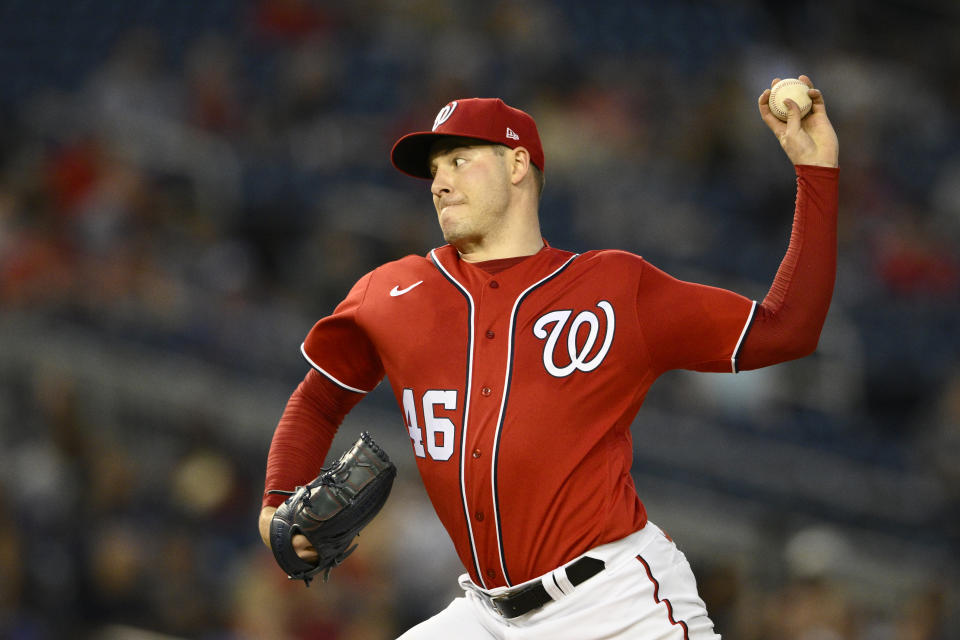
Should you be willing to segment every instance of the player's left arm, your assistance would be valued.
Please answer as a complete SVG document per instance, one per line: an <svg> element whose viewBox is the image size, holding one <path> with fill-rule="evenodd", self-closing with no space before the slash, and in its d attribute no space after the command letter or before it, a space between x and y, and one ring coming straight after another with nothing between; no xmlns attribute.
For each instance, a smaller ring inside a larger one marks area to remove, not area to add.
<svg viewBox="0 0 960 640"><path fill-rule="evenodd" d="M756 308L737 355L738 369L753 369L808 355L815 350L831 301L836 273L838 198L838 138L827 116L822 93L815 89L807 75L798 78L811 87L808 93L812 102L811 112L802 120L797 105L788 99L788 119L785 124L773 115L769 107L770 90L763 91L758 101L762 119L775 134L797 172L797 195L790 243L768 294Z"/></svg>
<svg viewBox="0 0 960 640"><path fill-rule="evenodd" d="M744 330L735 360L737 370L754 369L809 355L816 349L831 301L836 277L838 192L837 168L798 165L796 205L790 243L767 295L753 310L752 316Z"/></svg>
<svg viewBox="0 0 960 640"><path fill-rule="evenodd" d="M754 303L740 294L724 289L678 280L648 264L644 265L639 283L637 304L640 310L661 309L662 313L644 313L642 332L655 370L659 372L680 368L701 371L732 372L763 367L806 356L815 351L832 297L837 262L837 169L798 164L796 204L790 242L769 291L762 301Z"/></svg>
<svg viewBox="0 0 960 640"><path fill-rule="evenodd" d="M659 371L682 368L704 371L736 371L763 367L808 355L816 349L832 296L836 272L838 199L837 137L826 115L822 93L811 88L812 112L801 120L797 107L790 100L788 122L779 121L769 110L769 89L759 99L761 116L778 138L784 150L795 166L797 186L793 224L789 245L766 297L756 304L730 291L676 280L649 265L645 267L641 282L641 305L653 303L659 308L671 310L660 319L646 319L644 333L655 368ZM800 76L801 80L812 86L807 76Z"/></svg>

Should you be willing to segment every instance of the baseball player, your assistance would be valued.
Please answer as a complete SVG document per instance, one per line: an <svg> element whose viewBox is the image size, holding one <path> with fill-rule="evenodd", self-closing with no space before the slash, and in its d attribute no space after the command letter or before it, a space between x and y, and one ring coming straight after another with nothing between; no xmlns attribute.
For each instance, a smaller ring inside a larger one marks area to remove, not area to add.
<svg viewBox="0 0 960 640"><path fill-rule="evenodd" d="M407 256L363 275L332 314L318 321L303 341L302 354L312 368L291 397L275 432L267 461L266 490L292 488L314 477L345 414L386 376L400 408L423 484L466 570L459 581L464 593L444 610L403 634L402 639L462 639L717 638L686 558L664 532L649 520L630 476L633 446L630 428L650 386L661 373L675 368L733 373L802 357L815 350L832 294L835 273L838 196L838 143L821 95L806 76L813 111L802 120L795 102L785 123L770 113L768 89L758 98L761 117L778 138L797 174L797 192L790 244L767 296L760 303L723 289L676 280L635 254L608 250L575 254L549 245L540 235L538 209L545 159L534 119L498 99L459 99L442 107L430 130L407 134L392 147L392 163L402 172L428 181L446 244L422 256ZM272 514L282 498L265 492L260 524L265 541ZM310 559L311 550L300 535L299 556Z"/></svg>

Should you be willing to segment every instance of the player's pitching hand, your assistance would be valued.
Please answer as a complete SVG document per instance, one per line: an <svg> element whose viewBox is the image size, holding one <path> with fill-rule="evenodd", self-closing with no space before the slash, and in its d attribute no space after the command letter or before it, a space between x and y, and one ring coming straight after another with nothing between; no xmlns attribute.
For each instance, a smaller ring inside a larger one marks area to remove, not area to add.
<svg viewBox="0 0 960 640"><path fill-rule="evenodd" d="M770 89L765 90L757 100L762 119L777 137L782 147L794 165L812 165L832 167L838 166L839 143L836 133L828 118L822 93L813 87L813 83L807 75L800 75L799 79L810 87L808 94L812 102L811 110L806 117L801 118L797 104L787 98L788 116L786 123L780 120L771 112L769 105ZM781 79L776 77L771 83L771 87Z"/></svg>

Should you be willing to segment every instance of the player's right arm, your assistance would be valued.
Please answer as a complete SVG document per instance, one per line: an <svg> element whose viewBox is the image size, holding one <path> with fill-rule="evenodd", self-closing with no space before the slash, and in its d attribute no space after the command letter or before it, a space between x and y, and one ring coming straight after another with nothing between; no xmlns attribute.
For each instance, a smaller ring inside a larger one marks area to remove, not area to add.
<svg viewBox="0 0 960 640"><path fill-rule="evenodd" d="M359 280L332 314L317 322L307 336L302 347L303 355L312 368L290 397L273 435L267 459L265 486L258 526L261 537L268 546L270 522L277 507L286 499L285 494L269 493L274 490L290 491L311 481L319 474L334 437L345 416L383 377L383 368L375 348L362 328L359 316L372 272ZM302 558L309 560L312 551L303 536L294 536L293 545Z"/></svg>
<svg viewBox="0 0 960 640"><path fill-rule="evenodd" d="M310 370L289 399L273 435L267 459L266 479L259 522L259 530L264 543L269 546L269 527L273 514L286 497L282 494L268 493L272 490L290 491L297 486L304 485L317 476L339 426L349 411L361 400L364 395L349 391L337 385L315 370Z"/></svg>

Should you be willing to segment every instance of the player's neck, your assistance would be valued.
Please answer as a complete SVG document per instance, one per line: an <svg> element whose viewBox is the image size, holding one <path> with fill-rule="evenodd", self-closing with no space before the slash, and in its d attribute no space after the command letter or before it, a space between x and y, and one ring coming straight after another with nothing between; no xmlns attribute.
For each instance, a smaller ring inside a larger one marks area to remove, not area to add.
<svg viewBox="0 0 960 640"><path fill-rule="evenodd" d="M509 258L530 256L535 254L541 250L544 245L542 241L535 247L530 247L526 249L513 251L495 251L485 252L459 253L461 259L467 262L476 263Z"/></svg>
<svg viewBox="0 0 960 640"><path fill-rule="evenodd" d="M513 203L501 218L499 224L485 233L471 238L464 238L459 242L454 242L462 260L469 262L479 262L532 255L538 252L544 245L541 233L537 205L522 197L518 202Z"/></svg>
<svg viewBox="0 0 960 640"><path fill-rule="evenodd" d="M538 224L532 228L525 229L521 232L506 232L499 238L484 238L476 242L469 242L455 245L462 260L469 262L477 262L527 256L537 253L544 245Z"/></svg>

